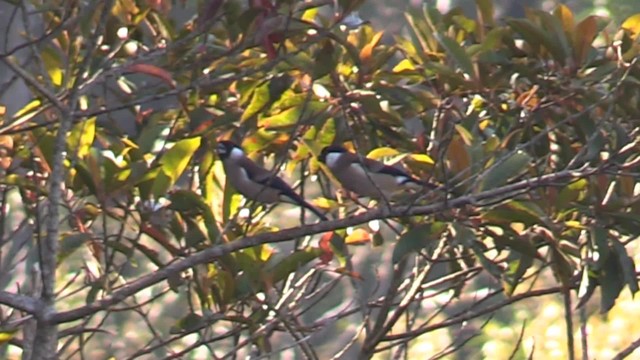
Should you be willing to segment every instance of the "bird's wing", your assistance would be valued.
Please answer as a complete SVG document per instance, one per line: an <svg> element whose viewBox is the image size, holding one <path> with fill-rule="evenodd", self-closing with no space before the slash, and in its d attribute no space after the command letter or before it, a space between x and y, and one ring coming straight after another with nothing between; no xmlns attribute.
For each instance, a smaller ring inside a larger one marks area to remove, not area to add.
<svg viewBox="0 0 640 360"><path fill-rule="evenodd" d="M300 197L287 183L278 176L271 172L259 166L249 159L243 162L243 166L247 173L247 175L250 180L267 187L275 189L279 191L284 195L295 200L295 202L298 202Z"/></svg>
<svg viewBox="0 0 640 360"><path fill-rule="evenodd" d="M272 188L280 192L281 200L288 202L307 208L322 220L327 220L327 217L317 209L306 201L298 194L283 180L278 176L267 170L259 166L249 159L246 160L243 165L249 179L266 187Z"/></svg>

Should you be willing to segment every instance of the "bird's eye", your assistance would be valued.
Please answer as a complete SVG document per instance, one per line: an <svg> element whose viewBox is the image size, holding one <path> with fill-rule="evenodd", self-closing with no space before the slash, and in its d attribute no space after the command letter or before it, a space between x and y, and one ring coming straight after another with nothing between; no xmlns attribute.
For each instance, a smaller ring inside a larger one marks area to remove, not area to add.
<svg viewBox="0 0 640 360"><path fill-rule="evenodd" d="M227 153L226 152L226 147L222 144L218 144L217 147L217 152L223 154Z"/></svg>

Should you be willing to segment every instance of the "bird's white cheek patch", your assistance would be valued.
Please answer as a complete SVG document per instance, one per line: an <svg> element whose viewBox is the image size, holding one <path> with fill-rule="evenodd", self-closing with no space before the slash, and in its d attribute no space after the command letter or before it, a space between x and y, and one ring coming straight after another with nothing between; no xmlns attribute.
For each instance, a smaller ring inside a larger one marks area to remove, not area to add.
<svg viewBox="0 0 640 360"><path fill-rule="evenodd" d="M402 185L406 183L409 179L408 177L402 176L397 176L396 175L395 180L398 185Z"/></svg>
<svg viewBox="0 0 640 360"><path fill-rule="evenodd" d="M241 149L237 148L233 148L230 153L230 158L236 160L238 160L244 157L244 153Z"/></svg>
<svg viewBox="0 0 640 360"><path fill-rule="evenodd" d="M326 164L329 168L333 168L337 166L340 155L341 154L335 153L328 153L325 160Z"/></svg>

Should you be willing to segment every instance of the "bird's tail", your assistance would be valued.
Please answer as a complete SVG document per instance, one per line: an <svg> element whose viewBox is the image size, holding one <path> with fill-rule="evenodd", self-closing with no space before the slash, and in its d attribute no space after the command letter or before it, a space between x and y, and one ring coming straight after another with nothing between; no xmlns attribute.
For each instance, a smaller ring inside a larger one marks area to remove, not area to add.
<svg viewBox="0 0 640 360"><path fill-rule="evenodd" d="M299 206L301 206L309 210L315 214L319 218L323 221L327 221L329 219L315 207L306 201L299 195L292 190L291 193L285 194L280 198L288 202L293 203Z"/></svg>

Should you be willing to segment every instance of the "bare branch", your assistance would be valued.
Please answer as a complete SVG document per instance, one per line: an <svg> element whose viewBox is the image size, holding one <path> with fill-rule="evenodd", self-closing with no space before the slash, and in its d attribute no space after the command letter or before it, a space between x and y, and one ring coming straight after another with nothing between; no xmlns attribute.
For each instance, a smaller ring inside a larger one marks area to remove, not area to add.
<svg viewBox="0 0 640 360"><path fill-rule="evenodd" d="M461 207L500 196L505 192L519 191L526 189L533 189L557 183L575 180L595 174L602 170L593 168L586 168L580 171L564 171L529 179L474 195L469 195L424 206L379 208L352 217L292 228L273 233L265 233L236 240L206 249L169 265L152 273L139 278L113 292L110 296L85 306L53 315L51 320L56 323L62 323L76 320L91 314L105 309L121 301L143 289L160 282L172 275L179 273L196 265L209 262L238 250L268 243L275 243L287 241L297 238L366 223L372 220L417 215L428 215L442 212L447 209Z"/></svg>
<svg viewBox="0 0 640 360"><path fill-rule="evenodd" d="M24 312L35 315L35 314L39 313L42 304L39 299L35 299L31 297L20 294L17 294L4 291L0 291L0 304L6 305Z"/></svg>

